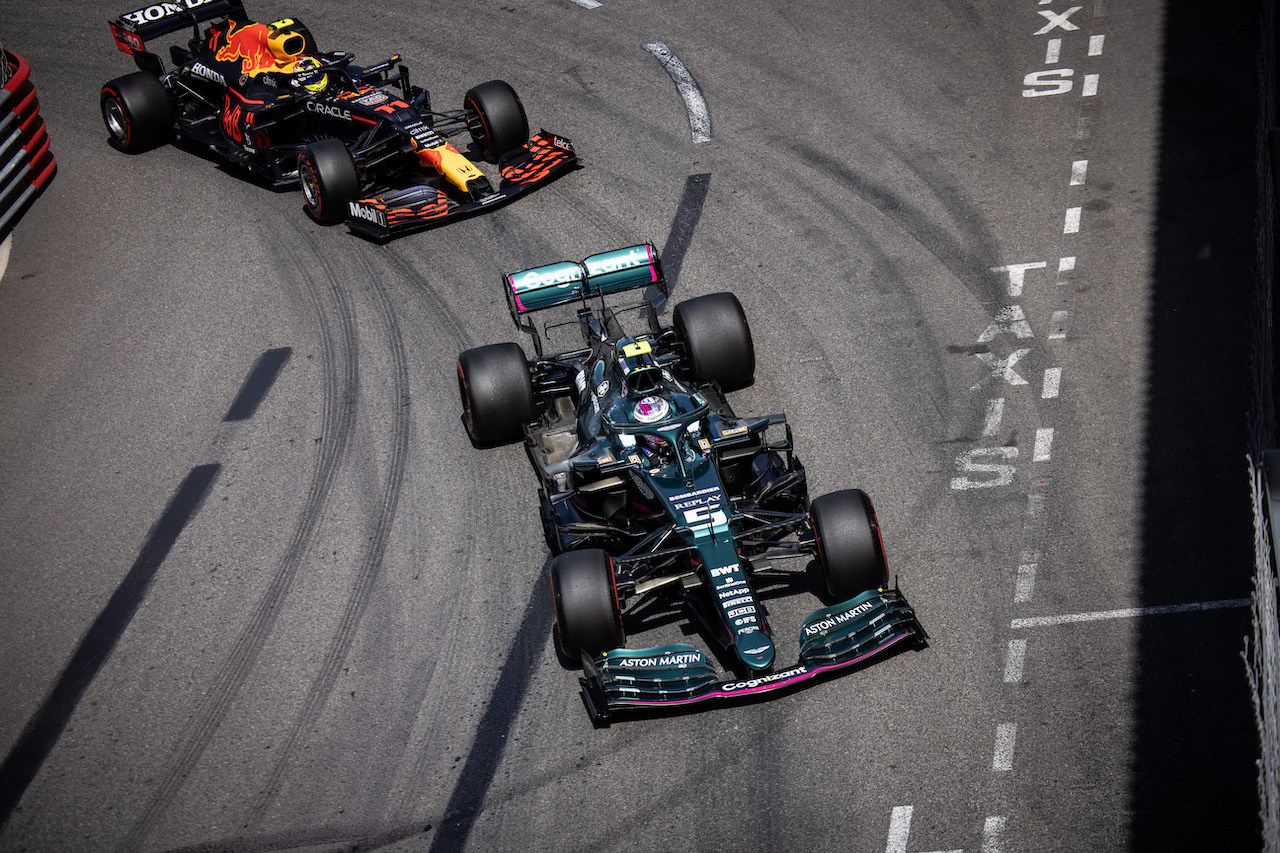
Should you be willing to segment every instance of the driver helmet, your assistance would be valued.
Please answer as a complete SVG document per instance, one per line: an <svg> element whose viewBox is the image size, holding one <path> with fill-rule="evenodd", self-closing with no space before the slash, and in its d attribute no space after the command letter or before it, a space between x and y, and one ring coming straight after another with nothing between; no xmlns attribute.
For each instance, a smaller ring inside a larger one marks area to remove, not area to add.
<svg viewBox="0 0 1280 853"><path fill-rule="evenodd" d="M321 92L328 86L328 75L323 72L312 72L321 66L320 61L314 57L305 56L298 59L295 66L295 72L300 75L300 86L312 92Z"/></svg>
<svg viewBox="0 0 1280 853"><path fill-rule="evenodd" d="M650 424L658 422L666 418L670 413L671 408L667 400L660 396L652 395L643 398L634 405L633 416L637 423Z"/></svg>
<svg viewBox="0 0 1280 853"><path fill-rule="evenodd" d="M646 458L647 463L651 466L658 467L669 463L675 458L670 442L661 436L650 434L640 434L638 444L640 449Z"/></svg>

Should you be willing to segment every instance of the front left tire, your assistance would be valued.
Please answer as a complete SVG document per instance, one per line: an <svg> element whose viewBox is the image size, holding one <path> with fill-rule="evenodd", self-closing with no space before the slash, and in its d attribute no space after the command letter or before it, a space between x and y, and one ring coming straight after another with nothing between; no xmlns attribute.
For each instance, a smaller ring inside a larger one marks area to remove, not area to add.
<svg viewBox="0 0 1280 853"><path fill-rule="evenodd" d="M818 549L818 558L830 595L838 602L850 599L865 591L885 588L888 582L888 571L877 519L870 498L860 489L849 489L823 495L813 500L810 509L810 517Z"/></svg>
<svg viewBox="0 0 1280 853"><path fill-rule="evenodd" d="M511 86L503 80L493 80L469 89L464 98L464 108L472 113L468 123L474 144L484 159L493 162L509 151L522 145L529 139L529 124L523 105Z"/></svg>
<svg viewBox="0 0 1280 853"><path fill-rule="evenodd" d="M348 202L359 198L361 187L355 163L347 147L341 140L330 138L311 143L304 147L298 158L298 176L304 196L307 211L315 220L325 223L337 222L345 218Z"/></svg>

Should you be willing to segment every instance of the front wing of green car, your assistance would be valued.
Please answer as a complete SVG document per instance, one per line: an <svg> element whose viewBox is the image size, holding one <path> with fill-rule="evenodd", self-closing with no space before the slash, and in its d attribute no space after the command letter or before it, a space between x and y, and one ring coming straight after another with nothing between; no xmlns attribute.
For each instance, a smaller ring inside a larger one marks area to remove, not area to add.
<svg viewBox="0 0 1280 853"><path fill-rule="evenodd" d="M865 592L847 601L815 611L806 618L800 631L800 655L797 664L780 670L743 679L726 679L699 648L682 642L646 649L615 649L593 658L583 657L585 676L580 681L584 699L594 722L606 725L615 713L631 709L679 707L712 700L742 698L787 689L825 675L860 666L900 648L927 646L927 635L902 593L897 588Z"/></svg>

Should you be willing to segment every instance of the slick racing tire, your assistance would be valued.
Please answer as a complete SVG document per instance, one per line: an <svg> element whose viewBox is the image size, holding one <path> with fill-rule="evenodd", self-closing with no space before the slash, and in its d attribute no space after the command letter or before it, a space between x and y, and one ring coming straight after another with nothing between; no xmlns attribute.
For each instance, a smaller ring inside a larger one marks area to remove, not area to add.
<svg viewBox="0 0 1280 853"><path fill-rule="evenodd" d="M344 219L347 213L347 202L359 198L361 187L354 160L346 146L341 140L329 138L313 142L304 147L298 158L298 175L304 196L306 209L314 219L320 222L335 222Z"/></svg>
<svg viewBox="0 0 1280 853"><path fill-rule="evenodd" d="M496 161L505 153L524 144L529 139L529 125L523 105L511 86L504 81L494 80L479 85L469 90L464 97L464 108L474 116L474 121L469 117L468 124L474 144L483 158L489 161Z"/></svg>
<svg viewBox="0 0 1280 853"><path fill-rule="evenodd" d="M846 601L865 591L885 588L889 579L878 523L869 497L862 490L850 489L827 494L813 500L810 509L810 517L818 549L818 558L831 596L837 601Z"/></svg>
<svg viewBox="0 0 1280 853"><path fill-rule="evenodd" d="M689 299L677 305L674 312L674 323L678 336L684 344L690 369L697 379L704 382L718 382L723 390L728 391L746 387L754 381L755 359L751 334L742 306L732 293L722 292Z"/></svg>
<svg viewBox="0 0 1280 853"><path fill-rule="evenodd" d="M102 116L114 145L121 150L130 153L143 151L168 141L173 133L174 123L174 109L168 94L158 78L148 72L140 71L111 80L101 89L100 104Z"/></svg>
<svg viewBox="0 0 1280 853"><path fill-rule="evenodd" d="M554 558L551 567L551 577L556 623L562 649L567 656L577 660L583 651L591 655L622 647L625 641L611 558L602 549L586 549L566 552Z"/></svg>
<svg viewBox="0 0 1280 853"><path fill-rule="evenodd" d="M485 346L465 351L458 357L457 374L465 426L471 438L477 445L490 446L508 443L522 438L524 425L535 417L535 398L528 363L521 348L515 342Z"/></svg>

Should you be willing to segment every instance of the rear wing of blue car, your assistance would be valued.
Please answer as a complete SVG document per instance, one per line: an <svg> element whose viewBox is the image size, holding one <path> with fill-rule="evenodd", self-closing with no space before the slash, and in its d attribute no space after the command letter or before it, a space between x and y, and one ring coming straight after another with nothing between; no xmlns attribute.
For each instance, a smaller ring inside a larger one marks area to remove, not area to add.
<svg viewBox="0 0 1280 853"><path fill-rule="evenodd" d="M667 287L657 251L652 242L595 254L579 262L564 261L515 272L504 276L504 287L512 316L520 327L519 318L527 313L586 299L655 285L665 296Z"/></svg>
<svg viewBox="0 0 1280 853"><path fill-rule="evenodd" d="M230 16L242 21L249 20L241 0L169 0L169 2L156 2L123 14L108 23L120 50L133 57L144 70L151 70L146 43L151 40L189 27L194 28L204 21Z"/></svg>

